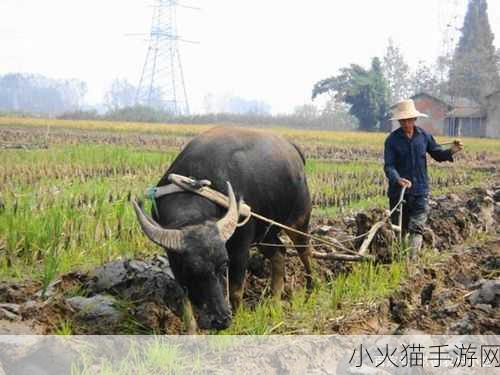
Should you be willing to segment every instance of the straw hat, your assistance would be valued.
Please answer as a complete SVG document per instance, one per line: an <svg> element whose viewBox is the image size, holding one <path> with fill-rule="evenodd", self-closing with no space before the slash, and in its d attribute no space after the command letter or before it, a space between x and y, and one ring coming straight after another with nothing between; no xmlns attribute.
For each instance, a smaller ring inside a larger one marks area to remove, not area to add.
<svg viewBox="0 0 500 375"><path fill-rule="evenodd" d="M390 120L398 120L414 118L421 117L428 117L427 115L417 111L413 100L409 99L401 102L397 104L393 112L393 116Z"/></svg>

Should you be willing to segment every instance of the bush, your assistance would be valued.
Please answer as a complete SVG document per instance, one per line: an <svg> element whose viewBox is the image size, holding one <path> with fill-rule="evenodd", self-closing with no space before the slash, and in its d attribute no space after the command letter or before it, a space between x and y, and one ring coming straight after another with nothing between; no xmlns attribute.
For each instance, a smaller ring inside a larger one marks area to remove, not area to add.
<svg viewBox="0 0 500 375"><path fill-rule="evenodd" d="M69 119L80 120L84 119L93 120L103 120L127 122L162 123L189 124L233 124L256 127L266 127L273 126L304 129L341 130L355 130L358 126L356 119L349 115L343 112L334 112L312 117L307 117L296 114L271 115L248 113L249 114L226 113L219 113L201 114L177 116L165 110L143 106L131 106L109 111L103 115L99 115L95 110L69 112L57 117L63 119Z"/></svg>

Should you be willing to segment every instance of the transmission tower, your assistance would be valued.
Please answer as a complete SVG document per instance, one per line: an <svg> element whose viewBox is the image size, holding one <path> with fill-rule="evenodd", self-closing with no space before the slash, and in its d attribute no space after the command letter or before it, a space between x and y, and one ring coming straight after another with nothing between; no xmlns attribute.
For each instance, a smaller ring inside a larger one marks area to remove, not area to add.
<svg viewBox="0 0 500 375"><path fill-rule="evenodd" d="M176 115L182 115L189 114L189 106L179 49L179 41L184 41L177 35L177 12L178 2L174 0L156 0L153 6L153 13L151 29L149 36L149 45L136 95L136 103L166 110Z"/></svg>

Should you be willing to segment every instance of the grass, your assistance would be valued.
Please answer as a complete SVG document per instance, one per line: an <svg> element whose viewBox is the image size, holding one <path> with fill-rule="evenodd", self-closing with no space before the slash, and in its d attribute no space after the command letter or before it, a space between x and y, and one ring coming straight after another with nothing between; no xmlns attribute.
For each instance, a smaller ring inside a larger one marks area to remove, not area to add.
<svg viewBox="0 0 500 375"><path fill-rule="evenodd" d="M199 373L202 369L202 363L200 358L194 354L183 351L180 345L167 338L163 338L158 336L145 340L129 341L122 350L126 350L119 357L111 359L103 356L96 361L95 355L90 348L88 354L79 353L84 360L82 364L73 366L71 373L73 375L77 374L81 375L94 374L98 368L99 374L113 375L122 374L146 375L147 374L175 374L187 372L192 373ZM98 353L99 357L103 353Z"/></svg>
<svg viewBox="0 0 500 375"><path fill-rule="evenodd" d="M236 314L230 328L222 332L222 334L246 334L255 335L305 333L310 334L321 334L337 318L345 316L352 312L360 302L367 305L381 301L396 290L406 276L406 264L404 260L399 260L388 265L365 263L355 264L350 272L338 275L335 279L325 283L316 283L314 291L310 294L303 288L294 291L291 299L287 302L276 302L272 299L266 299L259 303L253 308L242 306Z"/></svg>
<svg viewBox="0 0 500 375"><path fill-rule="evenodd" d="M44 290L62 273L77 270L86 271L111 260L148 255L162 251L144 237L137 223L130 201L132 196L142 197L145 189L158 181L178 153L178 148L150 149L148 144L134 143L134 147L107 143L107 133L113 133L136 140L145 134L172 140L168 145L179 144L211 126L191 126L13 118L0 117L0 137L3 129L14 126L29 129L38 129L49 126L54 131L79 130L78 136L92 134L86 144L72 145L73 139L61 137L47 149L19 150L0 150L0 279L34 279L42 282ZM387 205L385 194L387 187L380 157L385 134L289 130L280 128L275 130L294 140L314 158L307 159L306 170L314 206L313 215L331 217L343 213ZM243 307L237 313L232 326L225 334L262 334L306 332L319 333L334 320L356 308L356 303L376 302L390 294L405 277L407 266L400 260L390 265L355 264L351 272L317 285L313 293L307 298L305 289L297 289L287 303L281 305L265 299L254 308ZM470 139L465 142L471 155L454 165L430 165L431 186L435 195L462 190L475 186L488 177L488 172L477 170L475 160L500 156L500 144L498 140ZM71 326L63 322L57 331L71 333ZM137 332L136 323L131 320L127 332ZM80 294L79 289L70 293Z"/></svg>
<svg viewBox="0 0 500 375"><path fill-rule="evenodd" d="M55 197L48 195L37 195L5 200L6 209L0 217L0 232L6 243L6 256L0 259L0 271L4 276L21 277L28 272L36 277L40 275L46 280L54 275L55 268L64 273L78 267L87 268L113 259L120 256L133 256L139 253L150 253L156 250L144 237L136 224L136 220L131 206L128 201L129 192L116 192L113 202L109 203L109 191L103 189L107 184L100 184L99 180L81 186L82 191L76 195L71 189Z"/></svg>
<svg viewBox="0 0 500 375"><path fill-rule="evenodd" d="M3 206L3 213L0 217L0 239L6 242L6 256L0 258L0 274L13 278L23 277L27 272L43 279L46 284L59 272L66 272L78 267L85 268L106 262L119 256L133 256L140 252L152 252L154 248L142 236L136 224L135 216L129 201L131 196L141 196L145 187L154 184L174 157L172 153L153 153L138 151L134 152L121 147L91 146L63 147L52 150L14 151L0 151L0 155L7 162L0 167L0 178L8 182L0 186L0 196ZM12 171L11 165L17 166L17 171Z"/></svg>
<svg viewBox="0 0 500 375"><path fill-rule="evenodd" d="M3 203L3 212L0 216L0 242L5 243L5 256L0 258L0 276L17 279L30 275L43 281L46 287L58 274L78 269L85 270L120 257L132 257L142 254L150 254L160 251L142 235L129 201L132 196L142 197L145 188L154 184L164 172L175 156L174 152L153 152L113 145L83 145L79 146L63 146L42 150L0 151L0 155L5 162L0 167L0 180L6 182L0 186L0 196ZM315 208L314 215L323 216L332 216L343 212L385 205L386 182L380 164L376 162L352 162L340 163L312 160L307 163L306 168ZM431 171L431 180L438 189L445 192L458 183L464 186L475 184L482 179L486 172L478 172L471 169L436 168Z"/></svg>
<svg viewBox="0 0 500 375"><path fill-rule="evenodd" d="M46 255L43 260L42 283L42 299L45 299L48 288L50 284L55 278L58 273L60 261L56 251L53 247L48 255Z"/></svg>
<svg viewBox="0 0 500 375"><path fill-rule="evenodd" d="M54 331L55 336L56 335L63 336L71 336L73 333L73 323L69 320L64 320L59 323L59 324Z"/></svg>
<svg viewBox="0 0 500 375"><path fill-rule="evenodd" d="M235 315L232 326L218 334L229 335L308 334L323 334L334 321L352 315L360 305L365 306L374 305L383 301L399 289L400 285L411 278L415 273L417 267L428 267L437 262L441 262L451 255L447 253L436 252L431 249L425 249L416 261L408 262L407 257L408 247L404 244L400 246L394 246L393 253L393 262L389 264L377 264L370 262L354 264L350 272L337 275L334 279L324 283L316 283L314 291L309 295L304 288L294 290L291 300L278 303L269 298L259 302L253 309L243 305ZM467 240L466 245L486 241L489 237L483 233L478 233Z"/></svg>

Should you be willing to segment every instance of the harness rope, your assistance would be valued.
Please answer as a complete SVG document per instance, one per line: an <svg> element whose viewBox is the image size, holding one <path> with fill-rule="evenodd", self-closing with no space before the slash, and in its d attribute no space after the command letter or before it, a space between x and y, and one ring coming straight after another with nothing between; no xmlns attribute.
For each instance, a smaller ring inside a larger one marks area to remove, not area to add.
<svg viewBox="0 0 500 375"><path fill-rule="evenodd" d="M362 258L371 241L380 227L388 221L395 211L399 209L399 226L392 227L399 232L401 240L402 226L402 205L404 202L404 194L407 187L403 187L401 193L400 198L387 217L373 225L368 232L345 240L340 241L334 238L330 240L298 230L253 212L249 206L242 202L240 202L239 212L241 216L245 216L244 220L238 223L237 226L241 227L247 224L249 220L253 217L259 220L269 223L263 238L267 235L271 227L276 226L285 230L319 242L323 245L327 245L331 247L340 249L343 251ZM198 184L196 180L179 175L171 174L168 179L176 186L170 185L159 187L151 187L147 189L145 194L147 198L151 199L154 208L158 216L159 216L155 198L165 195L177 192L188 191L202 196L217 204L228 207L228 198L223 194L208 187L210 182L202 179L203 184ZM363 243L359 251L357 252L347 248L342 244L369 236ZM257 245L273 247L285 247L283 245L260 242L252 245ZM311 247L322 246L319 244L310 244L306 245L292 245L296 248ZM349 255L344 256L349 258Z"/></svg>
<svg viewBox="0 0 500 375"><path fill-rule="evenodd" d="M254 216L259 219L271 223L271 224L268 228L275 224L284 228L284 229L291 230L306 237L313 239L328 245L341 248L346 251L353 253L353 251L346 248L341 244L360 239L367 236L371 233L373 228L378 224L383 224L387 222L391 217L396 210L404 203L404 194L407 187L403 187L400 197L399 201L397 203L389 213L388 216L381 221L376 223L369 231L360 235L344 240L340 240L334 239L335 243L328 241L323 238L303 232L297 230L293 228L288 227L285 225L277 223L270 219L263 217L252 212L252 216ZM253 245L260 245L274 247L283 247L283 245L280 245L260 242ZM295 245L293 246L299 248L306 247L316 247L321 245L308 244L310 245ZM402 216L402 208L400 211L400 219ZM360 253L355 252L356 256Z"/></svg>
<svg viewBox="0 0 500 375"><path fill-rule="evenodd" d="M157 187L150 187L146 190L145 194L146 198L151 200L153 208L154 208L155 212L157 217L159 217L159 213L158 208L156 202L156 196L158 189Z"/></svg>

